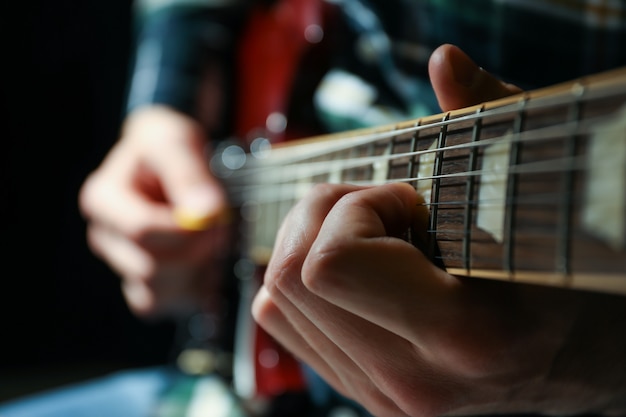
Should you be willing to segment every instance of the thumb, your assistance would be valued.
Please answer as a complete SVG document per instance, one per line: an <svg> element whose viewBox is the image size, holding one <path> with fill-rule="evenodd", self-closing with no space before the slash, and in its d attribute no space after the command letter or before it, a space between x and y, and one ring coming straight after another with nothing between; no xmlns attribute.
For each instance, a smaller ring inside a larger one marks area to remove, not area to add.
<svg viewBox="0 0 626 417"><path fill-rule="evenodd" d="M429 60L429 76L442 111L447 111L474 105L504 97L523 91L514 85L505 83L482 69L475 63L460 49L454 45L444 44L435 50Z"/></svg>
<svg viewBox="0 0 626 417"><path fill-rule="evenodd" d="M166 198L172 205L174 219L180 227L191 230L202 230L224 220L227 213L227 201L226 194L222 185L211 173L208 166L208 156L205 150L206 142L203 131L193 120L181 115L176 115L168 119L168 123L158 123L159 132L153 131L150 139L151 143L148 160L151 169L159 179Z"/></svg>

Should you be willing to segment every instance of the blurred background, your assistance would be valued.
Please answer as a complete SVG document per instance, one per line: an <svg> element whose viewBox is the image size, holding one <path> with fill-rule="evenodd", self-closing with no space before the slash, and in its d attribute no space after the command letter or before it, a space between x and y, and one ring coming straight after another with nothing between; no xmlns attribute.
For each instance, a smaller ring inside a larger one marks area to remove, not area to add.
<svg viewBox="0 0 626 417"><path fill-rule="evenodd" d="M0 31L2 47L0 62L0 198L2 248L0 278L0 401L104 374L115 370L165 363L169 358L173 328L169 323L142 323L129 313L120 294L118 278L88 251L85 241L85 228L77 207L77 193L83 179L99 162L118 135L121 119L128 72L128 55L132 42L131 1L72 0L40 1L4 2L0 7Z"/></svg>

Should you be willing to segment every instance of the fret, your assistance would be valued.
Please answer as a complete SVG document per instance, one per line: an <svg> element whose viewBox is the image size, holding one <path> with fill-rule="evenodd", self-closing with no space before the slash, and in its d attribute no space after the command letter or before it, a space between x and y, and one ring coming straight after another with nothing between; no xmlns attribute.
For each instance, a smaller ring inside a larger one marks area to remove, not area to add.
<svg viewBox="0 0 626 417"><path fill-rule="evenodd" d="M565 139L564 148L564 156L569 157L570 162L565 170L561 186L561 197L559 222L557 226L557 234L558 238L557 242L555 270L562 273L565 278L565 285L571 285L571 252L573 219L572 214L574 202L574 157L576 156L579 143L577 131L582 117L582 106L585 87L583 83L577 83L572 90L573 99L568 111L569 113L567 119L573 123L572 128L572 133Z"/></svg>
<svg viewBox="0 0 626 417"><path fill-rule="evenodd" d="M396 147L398 143L398 136L395 134L394 134L390 137L388 145L389 147L389 154L392 155L396 153ZM391 163L391 160L388 162Z"/></svg>
<svg viewBox="0 0 626 417"><path fill-rule="evenodd" d="M365 178L363 179L369 180L373 180L375 176L375 168L373 164L369 164L366 168ZM376 154L375 151L375 143L369 143L366 147L365 156L373 156Z"/></svg>
<svg viewBox="0 0 626 417"><path fill-rule="evenodd" d="M471 265L472 219L475 195L475 178L469 175L466 180L465 208L464 213L462 258L465 269L470 271ZM470 151L468 158L468 163L467 172L476 172L478 156L478 146L474 146ZM482 118L477 118L473 126L471 140L472 143L477 143L480 139L482 127ZM476 111L476 114L481 114L484 110L484 106L480 106Z"/></svg>
<svg viewBox="0 0 626 417"><path fill-rule="evenodd" d="M382 161L375 162L373 165L373 176L372 180L374 184L383 184L389 179L389 175L392 161L391 159L381 158ZM392 155L396 137L394 134L384 145L384 149L381 156L385 156Z"/></svg>
<svg viewBox="0 0 626 417"><path fill-rule="evenodd" d="M268 240L273 242L274 236L287 213L295 202L298 197L289 192L290 183L287 181L281 178L277 185L279 190L278 195L278 201L270 204L270 205L274 205L272 212L273 212L272 220L265 226ZM306 185L306 178L304 181L300 180L300 183L304 182ZM280 173L284 175L285 170Z"/></svg>
<svg viewBox="0 0 626 417"><path fill-rule="evenodd" d="M358 170L355 168L349 168L348 170L343 172L342 176L343 180L349 182L361 179L357 174L358 174ZM354 159L358 157L358 147L354 147L349 150L348 154L348 158L349 160Z"/></svg>
<svg viewBox="0 0 626 417"><path fill-rule="evenodd" d="M271 251L275 233L288 207L304 196L304 190L319 182L382 183L392 181L408 181L423 195L430 213L426 230L428 240L419 239L422 235L409 230L406 235L436 263L456 275L591 289L626 292L626 275L621 285L626 255L626 197L621 202L626 168L626 144L625 137L626 110L621 110L626 102L626 74L625 70L618 75L619 85L590 79L584 86L569 84L552 91L532 92L497 102L377 128L305 140L275 147L267 158L262 158L246 167L250 174L235 171L227 181L242 184L249 196L244 201L246 207L261 207L260 214L245 216L257 240L254 245Z"/></svg>
<svg viewBox="0 0 626 417"><path fill-rule="evenodd" d="M446 123L441 126L437 141L437 150L435 153L435 157L433 173L434 178L432 182L432 186L430 206L429 235L429 255L430 259L434 259L437 252L436 242L437 236L438 212L439 207L438 206L440 199L440 189L441 179L438 177L441 175L443 167L443 157L445 144L447 136L448 124ZM450 113L448 112L443 117L442 122L446 122L450 119Z"/></svg>
<svg viewBox="0 0 626 417"><path fill-rule="evenodd" d="M513 259L515 246L515 228L516 212L514 203L517 195L518 174L510 172L507 179L507 188L505 202L505 223L503 228L505 235L504 241L503 270L510 273L514 271L515 267ZM524 94L518 104L518 109L513 124L513 135L518 135L522 133L525 120L525 108L528 102L528 97ZM521 141L514 141L510 146L509 168L517 166L520 160L522 146Z"/></svg>
<svg viewBox="0 0 626 417"><path fill-rule="evenodd" d="M344 175L345 170L341 163L342 158L344 152L339 151L331 153L329 157L327 157L328 163L328 169L326 174L326 178L324 182L331 183L338 183L342 182ZM339 161L339 163L336 162Z"/></svg>
<svg viewBox="0 0 626 417"><path fill-rule="evenodd" d="M379 177L381 183L391 180L396 179L395 168L400 167L404 165L401 160L397 160L393 158L389 158L384 165L385 165L385 174L386 174L384 179ZM401 153L397 150L402 148L402 143L399 139L398 135L394 133L390 135L387 142L386 149L384 155L395 155Z"/></svg>
<svg viewBox="0 0 626 417"><path fill-rule="evenodd" d="M374 175L374 169L373 164L363 164L355 166L351 166L349 162L363 158L375 156L375 149L374 144L369 144L365 145L355 146L345 150L345 154L347 159L342 162L349 167L343 170L341 178L341 182L351 183L361 181L371 181Z"/></svg>
<svg viewBox="0 0 626 417"><path fill-rule="evenodd" d="M416 160L416 156L414 155L409 158L407 165L407 178L412 178L415 176ZM410 143L409 148L409 152L414 153L417 149L417 145L419 140L419 136L420 130L416 129L413 135L411 135ZM418 129L421 125L421 119L416 122L414 126Z"/></svg>
<svg viewBox="0 0 626 417"><path fill-rule="evenodd" d="M409 152L413 153L417 151L417 146L419 139L419 135L420 131L419 128L421 125L421 118L413 125L417 128L411 136L409 147ZM406 178L414 178L416 174L416 155L411 155L407 163L407 169ZM407 241L408 241L416 245L417 241L417 235L412 225L407 231ZM416 183L414 187L417 193L417 184Z"/></svg>

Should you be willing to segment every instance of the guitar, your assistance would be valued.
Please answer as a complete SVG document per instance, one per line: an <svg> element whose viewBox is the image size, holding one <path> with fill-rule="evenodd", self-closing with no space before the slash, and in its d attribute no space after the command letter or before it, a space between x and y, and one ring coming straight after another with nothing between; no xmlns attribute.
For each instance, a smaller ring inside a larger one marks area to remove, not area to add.
<svg viewBox="0 0 626 417"><path fill-rule="evenodd" d="M276 231L287 212L314 184L323 182L377 185L392 182L408 182L421 194L430 213L426 241L417 241L414 231L408 230L405 238L416 243L435 263L455 276L479 279L491 279L580 290L626 294L626 68L597 75L468 108L376 128L288 141L284 130L264 129L260 137L248 134L268 125L268 116L284 116L295 65L311 46L311 41L288 35L323 26L326 15L319 0L294 0L260 11L248 27L255 33L244 38L240 68L249 69L251 61L256 64L253 79L244 82L239 137L246 138L245 145L226 144L211 161L214 172L224 180L243 221L246 245L238 269L243 274L234 373L235 390L243 399L270 398L285 392L306 389L298 362L255 325L248 309L270 256ZM267 47L287 37L286 48ZM264 50L269 56L257 55Z"/></svg>
<svg viewBox="0 0 626 417"><path fill-rule="evenodd" d="M431 258L456 275L555 285L571 288L626 293L624 277L626 260L626 68L473 107L392 125L289 142L248 155L242 167L223 174L240 205L253 217L249 255L258 263L267 262L272 247L274 234L289 208L316 183L349 183L363 185L378 185L389 182L405 182L413 185L425 198L430 215L428 251Z"/></svg>
<svg viewBox="0 0 626 417"><path fill-rule="evenodd" d="M422 194L430 214L425 245L421 247L433 261L455 276L555 286L571 289L626 294L626 68L460 110L381 127L287 142L270 147L268 142L247 155L236 168L228 160L228 149L221 157L222 164L218 171L227 184L246 224L247 257L255 266L267 263L278 227L289 208L315 184L321 182L375 185L391 182L407 182ZM256 370L268 367L254 359ZM255 285L251 283L248 296L254 293ZM411 231L407 231L407 240L413 239Z"/></svg>

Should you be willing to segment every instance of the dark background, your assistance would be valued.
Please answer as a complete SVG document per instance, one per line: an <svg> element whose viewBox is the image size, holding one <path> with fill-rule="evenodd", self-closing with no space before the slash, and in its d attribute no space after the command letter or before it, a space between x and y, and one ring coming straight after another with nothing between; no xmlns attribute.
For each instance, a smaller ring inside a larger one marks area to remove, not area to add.
<svg viewBox="0 0 626 417"><path fill-rule="evenodd" d="M0 274L0 401L124 368L148 366L167 362L173 330L170 323L142 323L128 312L120 293L118 278L88 251L85 241L85 227L77 208L77 191L88 172L94 169L118 135L122 115L132 37L131 0L58 0L54 1L6 2L0 7L0 115L0 220L3 244Z"/></svg>

